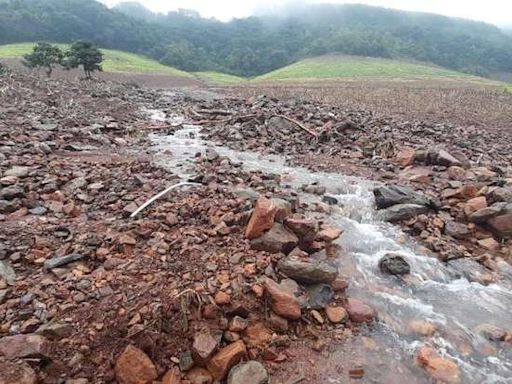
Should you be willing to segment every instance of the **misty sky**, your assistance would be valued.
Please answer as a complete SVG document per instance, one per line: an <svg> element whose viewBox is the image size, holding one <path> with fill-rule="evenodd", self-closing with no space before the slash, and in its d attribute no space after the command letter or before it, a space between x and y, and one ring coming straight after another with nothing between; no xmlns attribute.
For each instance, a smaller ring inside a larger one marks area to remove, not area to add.
<svg viewBox="0 0 512 384"><path fill-rule="evenodd" d="M199 12L203 17L213 17L223 20L228 20L234 17L243 17L248 16L264 9L275 9L284 4L293 4L306 2L325 3L362 3L366 4L406 10L423 11L484 21L500 25L512 25L512 0L506 0L387 0L354 0L350 1L338 0L260 0L137 0L154 11L164 12L180 8L193 9ZM124 0L99 0L109 5L113 5Z"/></svg>

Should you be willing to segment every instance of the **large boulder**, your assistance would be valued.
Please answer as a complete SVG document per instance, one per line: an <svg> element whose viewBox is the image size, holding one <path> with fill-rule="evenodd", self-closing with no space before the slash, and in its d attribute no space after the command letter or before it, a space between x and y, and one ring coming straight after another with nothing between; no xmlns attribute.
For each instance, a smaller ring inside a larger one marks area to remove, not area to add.
<svg viewBox="0 0 512 384"><path fill-rule="evenodd" d="M308 259L301 259L297 257L291 256L281 260L278 265L279 270L288 277L301 283L307 284L330 283L335 280L338 275L338 271L336 267L322 260Z"/></svg>
<svg viewBox="0 0 512 384"><path fill-rule="evenodd" d="M407 187L392 185L390 186L381 186L374 188L373 194L374 193L377 209L383 209L391 207L398 204L412 204L430 207L435 205L432 199Z"/></svg>
<svg viewBox="0 0 512 384"><path fill-rule="evenodd" d="M277 253L281 252L287 254L296 247L299 241L298 237L281 224L279 223L275 223L270 230L261 236L251 241L251 248L257 250L273 253Z"/></svg>

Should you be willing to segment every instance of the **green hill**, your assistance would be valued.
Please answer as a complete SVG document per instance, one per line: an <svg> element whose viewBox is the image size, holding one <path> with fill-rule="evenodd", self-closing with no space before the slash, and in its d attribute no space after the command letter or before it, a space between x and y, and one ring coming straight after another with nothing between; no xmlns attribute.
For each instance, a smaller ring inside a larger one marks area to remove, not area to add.
<svg viewBox="0 0 512 384"><path fill-rule="evenodd" d="M211 84L216 85L230 85L239 84L248 80L245 78L232 75L218 72L197 72L193 74L195 74L199 79Z"/></svg>
<svg viewBox="0 0 512 384"><path fill-rule="evenodd" d="M192 77L187 72L181 71L171 67L166 66L146 57L121 51L105 49L100 49L104 54L103 70L106 72L122 72L148 74L159 74L180 77ZM23 43L19 44L0 45L0 59L5 58L20 58L24 55L31 52L34 43ZM63 49L67 49L69 45L63 44L57 44Z"/></svg>
<svg viewBox="0 0 512 384"><path fill-rule="evenodd" d="M303 60L255 78L254 81L309 80L334 79L370 79L374 78L395 79L427 79L444 78L468 80L486 80L474 76L426 64L408 62L395 60L352 56L322 56Z"/></svg>

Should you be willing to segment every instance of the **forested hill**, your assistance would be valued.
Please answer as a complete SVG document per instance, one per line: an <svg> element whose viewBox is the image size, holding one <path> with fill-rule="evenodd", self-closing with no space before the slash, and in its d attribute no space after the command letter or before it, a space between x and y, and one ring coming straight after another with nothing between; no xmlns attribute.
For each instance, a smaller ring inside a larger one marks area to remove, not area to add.
<svg viewBox="0 0 512 384"><path fill-rule="evenodd" d="M0 43L8 43L45 40L59 42L67 42L79 39L88 39L105 48L119 49L147 55L169 65L188 71L219 71L249 76L265 73L305 57L334 53L414 60L433 63L448 68L484 76L496 72L512 72L512 38L496 27L488 24L430 14L407 12L360 5L311 5L289 10L280 14L237 19L227 23L201 17L193 11L171 12L167 15L155 14L136 3L123 4L112 10L93 0L0 0Z"/></svg>

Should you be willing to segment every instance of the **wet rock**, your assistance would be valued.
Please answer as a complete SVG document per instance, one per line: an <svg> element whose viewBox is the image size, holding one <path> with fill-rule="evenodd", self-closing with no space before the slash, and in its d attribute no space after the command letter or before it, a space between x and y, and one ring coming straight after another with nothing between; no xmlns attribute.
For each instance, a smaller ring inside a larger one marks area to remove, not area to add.
<svg viewBox="0 0 512 384"><path fill-rule="evenodd" d="M444 231L446 235L451 236L456 239L461 239L461 240L465 239L469 236L470 232L469 228L466 224L460 223L453 221L449 221L445 223Z"/></svg>
<svg viewBox="0 0 512 384"><path fill-rule="evenodd" d="M350 320L356 323L365 323L373 321L376 315L374 310L369 306L361 301L353 298L349 298L346 303L345 308L349 314Z"/></svg>
<svg viewBox="0 0 512 384"><path fill-rule="evenodd" d="M329 205L337 205L338 203L338 199L332 196L326 195L325 194L322 198L322 202L323 202Z"/></svg>
<svg viewBox="0 0 512 384"><path fill-rule="evenodd" d="M15 186L8 186L10 187L5 187L0 189L0 200L5 200L9 201L17 198L21 198L25 197L25 193L23 189L21 187Z"/></svg>
<svg viewBox="0 0 512 384"><path fill-rule="evenodd" d="M333 290L329 285L323 284L317 284L312 286L307 287L308 299L308 303L311 308L316 309L323 309L329 304L332 299L333 295Z"/></svg>
<svg viewBox="0 0 512 384"><path fill-rule="evenodd" d="M430 337L435 333L436 329L434 325L425 321L417 320L413 321L411 321L408 326L410 332L423 336L428 337Z"/></svg>
<svg viewBox="0 0 512 384"><path fill-rule="evenodd" d="M131 345L128 345L121 354L117 360L115 366L115 370L116 378L120 384L149 384L156 380L158 376L156 368L154 364L144 352L137 348Z"/></svg>
<svg viewBox="0 0 512 384"><path fill-rule="evenodd" d="M297 298L291 293L279 285L271 279L267 278L264 285L266 293L270 296L272 309L276 314L284 318L293 320L297 320L301 318L301 311L300 304Z"/></svg>
<svg viewBox="0 0 512 384"><path fill-rule="evenodd" d="M250 361L243 363L239 364L232 368L229 374L227 382L229 384L267 384L269 381L269 376L264 366L260 363L256 361Z"/></svg>
<svg viewBox="0 0 512 384"><path fill-rule="evenodd" d="M6 280L5 281L9 284L13 284L16 278L16 274L14 270L10 264L6 261L2 260L0 260L0 279Z"/></svg>
<svg viewBox="0 0 512 384"><path fill-rule="evenodd" d="M480 325L476 327L475 332L482 335L483 336L490 341L497 342L504 341L507 334L508 333L504 330L491 324L480 324Z"/></svg>
<svg viewBox="0 0 512 384"><path fill-rule="evenodd" d="M403 256L396 254L387 254L379 260L379 267L382 272L387 274L396 275L405 275L410 273L410 266Z"/></svg>
<svg viewBox="0 0 512 384"><path fill-rule="evenodd" d="M84 258L84 254L71 254L64 256L60 257L56 257L46 260L44 264L45 269L49 270L55 268L61 267L73 262L78 261Z"/></svg>
<svg viewBox="0 0 512 384"><path fill-rule="evenodd" d="M266 231L272 228L278 208L272 201L264 197L260 197L257 201L255 207L245 231L245 236L250 239L254 239L262 235Z"/></svg>
<svg viewBox="0 0 512 384"><path fill-rule="evenodd" d="M212 376L206 369L197 367L198 368L194 368L187 373L186 377L188 381L192 384L212 384L213 382L213 378Z"/></svg>
<svg viewBox="0 0 512 384"><path fill-rule="evenodd" d="M416 217L420 215L428 212L428 208L426 206L413 204L398 204L389 208L382 210L382 217L384 221L392 222L396 222L410 219Z"/></svg>
<svg viewBox="0 0 512 384"><path fill-rule="evenodd" d="M340 237L343 232L342 230L338 228L328 227L323 229L318 233L317 240L321 241L330 242L331 242L335 240Z"/></svg>
<svg viewBox="0 0 512 384"><path fill-rule="evenodd" d="M21 335L7 336L0 338L0 354L10 359L23 358L28 358L32 357L37 358L47 358L49 355L49 344L46 338L38 335Z"/></svg>
<svg viewBox="0 0 512 384"><path fill-rule="evenodd" d="M459 273L460 276L464 277L472 282L481 282L483 277L489 275L490 271L482 265L474 260L469 258L460 258L458 259L450 260L446 263Z"/></svg>
<svg viewBox="0 0 512 384"><path fill-rule="evenodd" d="M216 351L219 345L220 341L220 337L214 337L208 330L204 330L200 332L195 334L193 339L193 343L191 349L192 356L194 360L197 364L202 366L206 364L207 362Z"/></svg>
<svg viewBox="0 0 512 384"><path fill-rule="evenodd" d="M242 340L240 340L234 343L233 343L228 346L221 349L218 353L214 355L212 359L208 362L207 367L208 370L215 380L221 380L226 377L232 367L239 363L247 354L247 350L245 344Z"/></svg>
<svg viewBox="0 0 512 384"><path fill-rule="evenodd" d="M306 185L302 186L302 190L305 192L310 194L321 195L325 194L326 190L326 188L327 187L316 184L312 184L310 185Z"/></svg>
<svg viewBox="0 0 512 384"><path fill-rule="evenodd" d="M308 244L314 241L318 233L319 227L318 221L314 220L297 217L290 217L285 220L286 227L290 229L298 237L300 242Z"/></svg>
<svg viewBox="0 0 512 384"><path fill-rule="evenodd" d="M28 364L23 361L11 361L0 358L0 384L37 384L37 378L36 374L32 368Z"/></svg>
<svg viewBox="0 0 512 384"><path fill-rule="evenodd" d="M273 253L277 253L281 252L287 254L297 245L299 240L295 234L290 231L280 223L275 223L268 232L257 238L251 241L251 248L257 250Z"/></svg>
<svg viewBox="0 0 512 384"><path fill-rule="evenodd" d="M333 306L329 306L325 308L326 315L328 319L331 323L336 324L344 322L348 319L348 314L344 307L339 307Z"/></svg>
<svg viewBox="0 0 512 384"><path fill-rule="evenodd" d="M385 209L400 204L410 204L428 207L434 205L431 199L409 188L395 185L390 186L386 186L376 187L373 191L376 203L378 209Z"/></svg>
<svg viewBox="0 0 512 384"><path fill-rule="evenodd" d="M416 361L433 379L442 381L443 382L451 384L461 383L459 366L451 360L442 357L433 349L427 346L420 348L416 355Z"/></svg>
<svg viewBox="0 0 512 384"><path fill-rule="evenodd" d="M295 257L288 257L283 259L277 264L280 271L290 278L301 283L307 284L330 283L335 280L338 274L338 271L336 267L324 261L310 259L306 260Z"/></svg>

